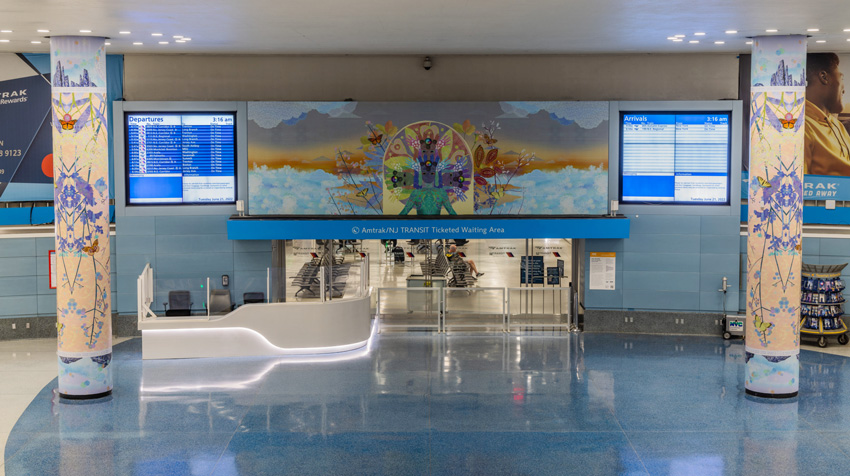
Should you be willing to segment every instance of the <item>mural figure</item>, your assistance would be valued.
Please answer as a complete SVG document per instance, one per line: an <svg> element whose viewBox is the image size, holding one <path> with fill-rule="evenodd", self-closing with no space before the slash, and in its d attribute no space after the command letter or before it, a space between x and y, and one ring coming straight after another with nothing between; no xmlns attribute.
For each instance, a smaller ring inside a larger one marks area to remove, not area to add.
<svg viewBox="0 0 850 476"><path fill-rule="evenodd" d="M458 215L457 205L465 206L467 215L472 213L471 187L472 171L471 154L466 141L456 132L446 125L431 121L421 121L405 127L390 141L384 156L384 169L386 193L395 206L403 205L398 215L409 215L412 211L419 215L440 215L444 212L451 215Z"/></svg>
<svg viewBox="0 0 850 476"><path fill-rule="evenodd" d="M441 159L439 152L435 150L436 142L430 138L419 140L420 146L417 160L420 170L418 187L412 191L407 203L399 215L407 215L411 210L415 210L417 215L440 215L443 208L451 215L457 214L452 207L447 191L442 188L437 176L437 172ZM461 183L464 179L462 173L459 177Z"/></svg>

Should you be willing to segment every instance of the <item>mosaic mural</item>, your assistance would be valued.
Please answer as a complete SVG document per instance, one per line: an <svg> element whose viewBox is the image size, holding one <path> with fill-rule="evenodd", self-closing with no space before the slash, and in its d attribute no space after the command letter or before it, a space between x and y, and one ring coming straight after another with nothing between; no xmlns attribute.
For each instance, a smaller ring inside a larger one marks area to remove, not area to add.
<svg viewBox="0 0 850 476"><path fill-rule="evenodd" d="M249 212L254 215L600 215L607 212L608 176L608 102L513 102L471 103L255 102L248 105Z"/></svg>

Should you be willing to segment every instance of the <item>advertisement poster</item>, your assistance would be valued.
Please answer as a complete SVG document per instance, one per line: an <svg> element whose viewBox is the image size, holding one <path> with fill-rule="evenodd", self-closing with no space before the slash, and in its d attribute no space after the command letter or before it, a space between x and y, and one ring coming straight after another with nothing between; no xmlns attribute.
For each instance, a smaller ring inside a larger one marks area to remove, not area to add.
<svg viewBox="0 0 850 476"><path fill-rule="evenodd" d="M589 260L590 265L589 282L589 289L594 290L615 290L616 272L616 252L591 252Z"/></svg>
<svg viewBox="0 0 850 476"><path fill-rule="evenodd" d="M50 84L48 79L33 69L17 55L0 55L0 68L17 71L12 75L23 74L27 76L14 78L0 77L0 201L45 200L52 200L53 194L52 140L50 114Z"/></svg>
<svg viewBox="0 0 850 476"><path fill-rule="evenodd" d="M798 71L796 76L789 72L792 65L783 65L771 74L791 74L795 82L806 85L805 115L804 176L803 200L832 200L845 201L850 200L850 131L850 101L845 95L845 78L850 78L850 55L830 53L808 53L806 72ZM771 114L770 107L759 111L749 111L750 124L760 117L784 129L794 129L799 127L791 111L785 114ZM749 145L745 143L743 170L749 171ZM741 98L750 98L749 87L742 86ZM742 74L749 72L742 61ZM742 191L743 198L747 196L746 187Z"/></svg>
<svg viewBox="0 0 850 476"><path fill-rule="evenodd" d="M252 102L248 104L248 158L249 208L251 215L599 215L607 212L608 176L608 102L476 102L390 103L352 102Z"/></svg>

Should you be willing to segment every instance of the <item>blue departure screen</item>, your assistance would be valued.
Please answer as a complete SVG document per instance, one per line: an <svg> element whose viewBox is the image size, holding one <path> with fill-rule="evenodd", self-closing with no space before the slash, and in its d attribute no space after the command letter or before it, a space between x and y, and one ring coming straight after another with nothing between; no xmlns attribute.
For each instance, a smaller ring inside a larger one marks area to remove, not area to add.
<svg viewBox="0 0 850 476"><path fill-rule="evenodd" d="M236 201L235 159L235 115L230 113L189 114L170 113L127 113L126 126L128 169L128 204L144 205L157 204L185 204L232 203Z"/></svg>
<svg viewBox="0 0 850 476"><path fill-rule="evenodd" d="M730 134L730 113L648 113L623 113L621 117L621 176L620 201L625 203L729 204Z"/></svg>

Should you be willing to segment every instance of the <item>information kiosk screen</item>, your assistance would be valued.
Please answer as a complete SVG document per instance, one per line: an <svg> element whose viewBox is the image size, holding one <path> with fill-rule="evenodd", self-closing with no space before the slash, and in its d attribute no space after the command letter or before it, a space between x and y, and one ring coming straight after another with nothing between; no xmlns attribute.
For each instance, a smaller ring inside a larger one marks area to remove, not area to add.
<svg viewBox="0 0 850 476"><path fill-rule="evenodd" d="M192 113L125 113L127 189L127 205L227 204L236 202L236 165L235 116L234 112Z"/></svg>
<svg viewBox="0 0 850 476"><path fill-rule="evenodd" d="M713 111L709 112L621 112L620 130L620 202L628 204L646 204L728 205L730 201L730 171L731 143L730 112Z"/></svg>

